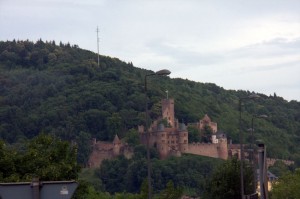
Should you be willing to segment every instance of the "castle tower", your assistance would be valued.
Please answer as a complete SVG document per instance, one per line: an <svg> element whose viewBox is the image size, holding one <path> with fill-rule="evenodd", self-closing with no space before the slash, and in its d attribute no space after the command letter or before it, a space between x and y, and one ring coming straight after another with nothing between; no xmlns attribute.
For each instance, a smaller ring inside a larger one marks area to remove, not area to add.
<svg viewBox="0 0 300 199"><path fill-rule="evenodd" d="M174 99L163 99L162 102L162 115L163 119L167 119L168 123L169 124L173 127L175 127L175 118L174 114L175 116L174 109Z"/></svg>
<svg viewBox="0 0 300 199"><path fill-rule="evenodd" d="M164 128L164 126L163 124L159 124L157 133L157 149L159 153L160 157L161 158L163 159L167 157L168 155L169 150L168 143L167 144L168 137L167 133Z"/></svg>
<svg viewBox="0 0 300 199"><path fill-rule="evenodd" d="M218 147L218 152L219 158L226 160L228 159L228 151L227 138L219 138Z"/></svg>
<svg viewBox="0 0 300 199"><path fill-rule="evenodd" d="M113 142L113 155L116 156L120 155L121 142L117 135L115 135Z"/></svg>
<svg viewBox="0 0 300 199"><path fill-rule="evenodd" d="M186 127L185 124L184 125L183 123L179 125L179 149L181 153L184 153L188 151L188 132Z"/></svg>

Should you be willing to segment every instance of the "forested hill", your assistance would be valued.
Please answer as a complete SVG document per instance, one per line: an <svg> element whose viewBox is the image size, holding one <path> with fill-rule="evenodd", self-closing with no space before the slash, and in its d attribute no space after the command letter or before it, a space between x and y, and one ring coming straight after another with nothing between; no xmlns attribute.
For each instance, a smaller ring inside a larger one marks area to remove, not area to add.
<svg viewBox="0 0 300 199"><path fill-rule="evenodd" d="M40 40L35 43L28 41L0 41L0 137L10 143L19 142L25 138L31 138L42 132L56 135L64 139L71 140L88 141L92 136L102 140L111 140L116 133L121 137L124 137L128 129L136 129L138 125L144 123L145 106L144 83L144 75L153 72L135 67L130 63L123 62L116 58L100 56L100 66L97 65L97 54L81 49L76 45L51 42L44 42ZM250 95L251 91L240 91L226 90L214 84L205 84L187 80L152 76L148 82L149 98L152 118L156 118L160 113L160 100L166 96L165 91L168 90L169 96L175 99L175 109L177 118L185 123L199 121L206 113L218 124L218 128L226 132L233 142L238 142L238 120L239 116L238 107L238 98ZM267 144L269 156L295 160L300 163L300 102L294 101L289 102L278 96L268 96L261 94L261 98L255 101L246 101L242 107L243 111L242 127L246 135L246 141L249 142L249 137L247 131L251 126L251 119L253 114L267 114L269 119L255 119L255 140L260 140Z"/></svg>

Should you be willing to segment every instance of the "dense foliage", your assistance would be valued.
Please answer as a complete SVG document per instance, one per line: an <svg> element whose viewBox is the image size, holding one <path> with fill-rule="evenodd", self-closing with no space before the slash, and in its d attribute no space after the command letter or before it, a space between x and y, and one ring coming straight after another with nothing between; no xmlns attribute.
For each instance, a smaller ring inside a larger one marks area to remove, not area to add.
<svg viewBox="0 0 300 199"><path fill-rule="evenodd" d="M270 198L273 199L279 199L288 198L295 199L300 198L300 188L299 190L300 184L300 170L298 169L292 173L290 172L285 174L279 178L279 180L274 183L273 186L272 190L270 194Z"/></svg>
<svg viewBox="0 0 300 199"><path fill-rule="evenodd" d="M95 53L81 49L76 45L51 42L45 42L40 40L34 43L29 41L0 41L0 138L10 143L20 142L23 138L32 138L43 132L55 135L63 139L76 141L78 145L78 160L84 164L90 151L89 144L89 139L93 137L102 140L112 140L116 133L121 138L125 137L127 131L144 123L145 97L144 93L144 76L152 71L136 68L130 63L125 63L115 58L100 56L100 66L97 65L97 57ZM229 137L234 142L238 142L238 98L250 95L250 91L240 91L226 90L212 83L205 84L177 78L159 77L152 76L148 80L149 108L151 112L151 118L156 118L160 113L159 102L165 95L165 90L169 91L169 96L175 99L175 105L176 117L185 123L198 121L207 113ZM267 114L269 119L255 119L254 130L254 139L265 142L268 147L268 156L295 160L300 164L300 136L300 103L296 101L289 102L278 96L266 96L261 94L262 98L256 101L244 101L242 108L242 127L244 132L250 128L251 119L253 114ZM250 136L246 134L245 141L250 143Z"/></svg>
<svg viewBox="0 0 300 199"><path fill-rule="evenodd" d="M240 161L235 158L226 161L217 168L214 172L207 185L205 192L205 199L241 199L241 183L240 185L241 180L239 171L241 167ZM253 193L253 189L251 190L253 186L253 171L249 165L244 165L244 190L245 195L249 195Z"/></svg>
<svg viewBox="0 0 300 199"><path fill-rule="evenodd" d="M184 188L190 194L200 195L203 192L206 185L206 180L211 174L213 169L223 161L221 160L196 156L184 156L180 158L171 158L164 160L153 159L152 163L152 173L151 177L153 180L153 189L156 193L164 189L170 180L173 182L176 187ZM139 193L143 181L147 176L147 166L145 156L131 159L127 159L121 156L117 159L109 161L104 161L101 166L96 172L96 176L102 180L104 190L111 193L124 192Z"/></svg>
<svg viewBox="0 0 300 199"><path fill-rule="evenodd" d="M89 183L85 182L80 182L81 186L77 189L72 199L83 199L81 198L88 199L148 199L148 192L147 188L148 188L147 180L144 180L141 186L140 191L139 193L130 193L126 192L111 194L107 192L97 192ZM152 197L154 199L180 199L183 193L181 188L175 187L173 182L169 181L166 186L161 192L157 194Z"/></svg>
<svg viewBox="0 0 300 199"><path fill-rule="evenodd" d="M287 165L283 162L279 160L275 162L274 165L270 166L268 169L271 173L278 177L280 177L286 173L290 171L294 171L296 169L294 164L290 165Z"/></svg>
<svg viewBox="0 0 300 199"><path fill-rule="evenodd" d="M77 180L79 169L76 158L76 147L69 144L69 142L63 141L49 135L40 134L40 135L30 141L26 141L22 144L17 146L11 146L4 144L4 142L0 141L0 182L14 182L31 181L33 177L39 177L39 179L43 181L64 180Z"/></svg>

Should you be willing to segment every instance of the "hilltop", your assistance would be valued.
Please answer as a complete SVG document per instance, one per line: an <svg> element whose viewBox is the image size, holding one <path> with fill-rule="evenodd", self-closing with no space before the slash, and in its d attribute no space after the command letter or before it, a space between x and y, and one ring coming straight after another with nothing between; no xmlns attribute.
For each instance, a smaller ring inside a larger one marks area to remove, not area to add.
<svg viewBox="0 0 300 199"><path fill-rule="evenodd" d="M118 59L100 55L100 65L97 64L97 54L81 49L76 45L65 44L61 43L57 44L53 41L47 42L40 40L35 43L28 41L0 41L0 116L1 120L0 129L0 138L9 143L16 143L26 139L30 139L43 132L56 135L66 140L76 140L80 147L80 161L85 162L89 151L87 145L92 137L102 140L112 140L115 134L125 137L129 129L136 129L138 125L144 124L145 105L144 84L144 76L152 71L136 67L131 63L126 63ZM233 142L238 143L239 114L238 105L239 98L250 95L253 91L233 90L226 90L212 83L202 83L178 78L172 79L168 77L151 77L148 82L149 98L149 108L151 112L151 118L156 118L160 113L160 100L166 96L166 89L170 96L176 100L175 113L177 118L184 123L196 122L206 114L218 123L218 128L223 130ZM254 114L268 114L268 120L255 120L255 140L266 143L268 148L268 156L277 158L294 160L300 165L300 102L294 101L288 101L279 96L268 96L258 93L262 97L255 101L246 101L242 108L242 128L245 133L251 126L251 119ZM246 135L246 142L250 142L250 136Z"/></svg>

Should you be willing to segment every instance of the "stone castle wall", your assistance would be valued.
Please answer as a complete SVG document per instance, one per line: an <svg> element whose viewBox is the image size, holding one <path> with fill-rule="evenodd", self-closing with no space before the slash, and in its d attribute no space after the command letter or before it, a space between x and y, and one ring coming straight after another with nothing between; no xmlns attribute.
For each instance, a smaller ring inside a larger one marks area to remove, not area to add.
<svg viewBox="0 0 300 199"><path fill-rule="evenodd" d="M90 155L88 162L88 167L93 168L99 167L104 159L112 159L118 156L119 155L123 155L127 158L131 158L132 157L134 152L132 148L126 144L120 143L114 143L101 141L97 141L93 138L92 145L92 152Z"/></svg>
<svg viewBox="0 0 300 199"><path fill-rule="evenodd" d="M89 158L88 163L88 167L94 168L99 166L104 159L111 159L114 157L113 150L113 144L108 142L98 141L97 142L94 138L93 140L92 147L92 152Z"/></svg>
<svg viewBox="0 0 300 199"><path fill-rule="evenodd" d="M215 158L228 159L228 155L227 140L225 139L219 143L215 144L211 143L191 143L186 145L188 146L183 148L178 146L178 151L176 154L177 157L179 152L180 153L192 154L211 157ZM173 156L175 152L170 149L166 149L172 144L165 144L162 149L160 142L156 142L157 140L156 136L150 136L150 141L149 143L152 148L155 144L157 148L158 146L158 151L162 159L166 158L167 156L173 154ZM140 136L140 140L142 144L146 145L147 141L146 136L146 134L141 134Z"/></svg>
<svg viewBox="0 0 300 199"><path fill-rule="evenodd" d="M218 151L217 146L216 144L204 143L193 143L188 145L188 151L186 153L198 155L207 156L211 157L218 158L219 154Z"/></svg>
<svg viewBox="0 0 300 199"><path fill-rule="evenodd" d="M113 152L111 149L110 151L104 150L93 150L90 156L88 163L88 167L93 168L99 167L101 164L103 160L108 159L108 160L113 158L114 156L113 157Z"/></svg>
<svg viewBox="0 0 300 199"><path fill-rule="evenodd" d="M188 145L188 151L184 152L190 154L191 154L204 156L216 158L227 159L228 157L228 155L227 142L222 143L222 142L217 144L207 143L193 143Z"/></svg>

